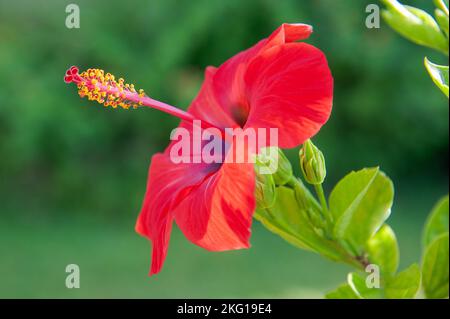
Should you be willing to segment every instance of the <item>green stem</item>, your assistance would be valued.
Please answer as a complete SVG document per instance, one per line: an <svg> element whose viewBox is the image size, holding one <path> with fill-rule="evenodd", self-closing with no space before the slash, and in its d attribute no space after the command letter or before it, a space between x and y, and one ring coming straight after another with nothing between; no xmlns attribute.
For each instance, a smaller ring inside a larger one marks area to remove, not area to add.
<svg viewBox="0 0 450 319"><path fill-rule="evenodd" d="M327 223L329 234L331 237L331 232L333 225L333 219L328 208L327 200L326 200L322 185L323 184L317 184L315 185L314 186L315 190L320 202L322 209L323 214Z"/></svg>

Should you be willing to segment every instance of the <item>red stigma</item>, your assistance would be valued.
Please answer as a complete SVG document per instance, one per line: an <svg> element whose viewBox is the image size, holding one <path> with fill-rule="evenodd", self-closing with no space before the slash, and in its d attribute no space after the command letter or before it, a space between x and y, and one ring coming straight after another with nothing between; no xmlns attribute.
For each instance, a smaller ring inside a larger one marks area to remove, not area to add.
<svg viewBox="0 0 450 319"><path fill-rule="evenodd" d="M65 83L69 83L73 82L77 83L81 80L78 73L79 71L79 69L75 66L71 66L66 72L64 78Z"/></svg>

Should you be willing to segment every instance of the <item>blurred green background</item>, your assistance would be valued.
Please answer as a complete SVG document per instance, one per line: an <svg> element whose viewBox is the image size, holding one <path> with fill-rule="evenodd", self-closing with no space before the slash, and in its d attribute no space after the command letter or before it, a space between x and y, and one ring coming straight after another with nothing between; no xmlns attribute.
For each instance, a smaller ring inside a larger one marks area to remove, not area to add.
<svg viewBox="0 0 450 319"><path fill-rule="evenodd" d="M65 85L62 79L66 69L74 63L82 68L99 67L125 78L158 99L186 109L200 87L205 66L218 64L268 35L283 22L301 22L313 25L315 32L309 41L326 52L335 80L335 97L332 118L314 140L326 155L329 174L326 184L328 191L337 180L352 169L379 165L393 180L396 187L396 199L390 223L396 230L401 248L403 266L419 259L421 227L433 203L448 191L448 102L428 77L422 62L425 55L440 64L444 59L430 50L412 44L397 35L383 21L380 29L367 29L364 24L366 5L377 1L343 0L243 0L125 1L0 0L0 297L125 297L264 297L309 298L318 297L344 280L348 268L294 248L263 228L257 221L253 225L252 249L225 253L209 253L190 243L175 228L164 270L157 276L149 278L150 244L133 231L145 189L147 171L151 155L164 149L178 120L154 110L111 110L79 98L74 87ZM81 267L81 289L65 288L65 266L74 262ZM81 29L67 29L65 8L68 3L77 3L81 10ZM403 1L427 9L432 9L432 1ZM288 153L295 164L297 149Z"/></svg>

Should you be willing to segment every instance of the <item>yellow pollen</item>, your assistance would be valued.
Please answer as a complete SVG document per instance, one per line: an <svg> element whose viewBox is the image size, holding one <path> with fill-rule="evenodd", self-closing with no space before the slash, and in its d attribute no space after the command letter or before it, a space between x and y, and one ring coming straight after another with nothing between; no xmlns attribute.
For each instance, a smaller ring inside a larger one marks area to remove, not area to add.
<svg viewBox="0 0 450 319"><path fill-rule="evenodd" d="M145 97L145 93L142 89L137 92L133 84L127 84L123 78L119 78L116 82L115 76L100 69L89 69L79 74L83 80L77 84L78 90L80 97L86 97L90 100L96 101L106 107L112 106L111 107L116 108L120 105L123 109L136 108L142 104L141 98ZM135 97L131 96L132 93Z"/></svg>
<svg viewBox="0 0 450 319"><path fill-rule="evenodd" d="M106 107L110 106L114 108L120 107L124 109L135 108L142 105L142 98L146 96L143 89L136 91L134 84L125 83L124 79L120 78L116 81L115 76L100 69L88 69L80 74L82 81L77 83L79 97L86 97L92 101L96 101Z"/></svg>

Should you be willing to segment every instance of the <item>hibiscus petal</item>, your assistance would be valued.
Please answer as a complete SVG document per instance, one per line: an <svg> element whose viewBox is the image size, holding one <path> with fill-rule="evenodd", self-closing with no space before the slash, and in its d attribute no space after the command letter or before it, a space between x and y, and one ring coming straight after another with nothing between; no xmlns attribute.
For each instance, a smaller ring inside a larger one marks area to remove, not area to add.
<svg viewBox="0 0 450 319"><path fill-rule="evenodd" d="M253 164L241 163L223 163L219 171L206 178L199 186L191 190L187 196L180 202L175 211L175 218L178 226L190 241L210 251L219 251L248 248L251 231L252 216L255 208L254 190L255 178Z"/></svg>
<svg viewBox="0 0 450 319"><path fill-rule="evenodd" d="M333 79L324 54L318 49L306 43L292 43L273 47L263 52L250 62L245 75L245 81L251 110L245 127L264 128L278 128L278 147L289 148L297 146L317 133L323 124L328 120L332 108L333 86Z"/></svg>
<svg viewBox="0 0 450 319"><path fill-rule="evenodd" d="M152 263L150 273L151 275L159 272L166 257L174 215L172 208L183 195L189 192L189 188L201 182L204 178L210 174L213 168L204 164L174 164L167 154L157 154L152 157L148 178L147 189L144 199L144 203L137 221L136 230L139 234L148 238L152 241Z"/></svg>
<svg viewBox="0 0 450 319"><path fill-rule="evenodd" d="M214 76L212 85L217 100L220 105L231 118L240 126L244 126L251 107L247 98L247 94L244 81L244 77L248 64L253 59L261 53L274 46L280 45L298 40L306 39L312 33L312 27L304 24L283 24L274 31L270 37L259 42L252 47L232 57L220 66Z"/></svg>
<svg viewBox="0 0 450 319"><path fill-rule="evenodd" d="M303 24L299 23L295 24L284 23L274 31L268 39L267 43L264 45L264 49L268 49L273 46L292 42L307 39L311 35L313 30L311 25Z"/></svg>
<svg viewBox="0 0 450 319"><path fill-rule="evenodd" d="M247 101L243 77L245 73L247 65L250 60L254 58L264 45L266 41L264 39L251 48L241 52L228 60L220 66L214 76L212 83L214 93L218 102L225 112L233 119L235 123L241 126L247 115L249 110L249 106Z"/></svg>
<svg viewBox="0 0 450 319"><path fill-rule="evenodd" d="M217 101L215 96L213 92L212 81L214 75L217 69L211 66L208 66L205 71L205 77L201 88L197 96L193 101L187 111L192 114L196 117L214 125L219 128L234 127L236 125L232 118L227 114Z"/></svg>

